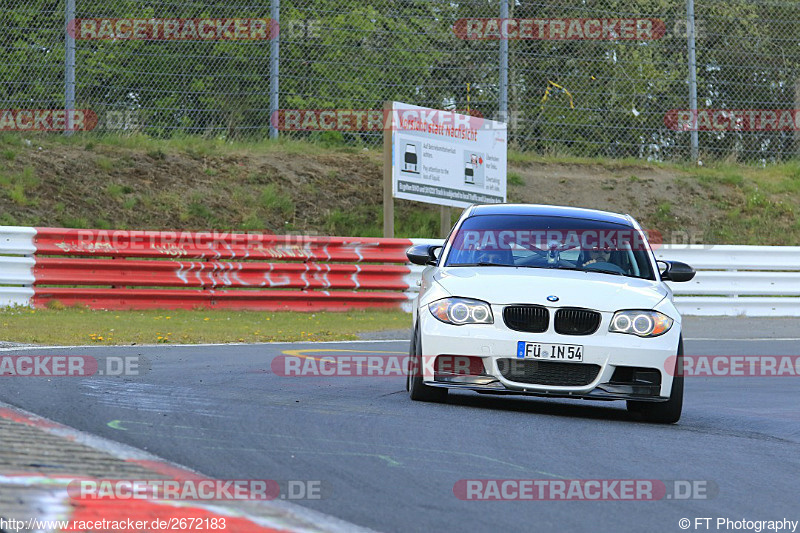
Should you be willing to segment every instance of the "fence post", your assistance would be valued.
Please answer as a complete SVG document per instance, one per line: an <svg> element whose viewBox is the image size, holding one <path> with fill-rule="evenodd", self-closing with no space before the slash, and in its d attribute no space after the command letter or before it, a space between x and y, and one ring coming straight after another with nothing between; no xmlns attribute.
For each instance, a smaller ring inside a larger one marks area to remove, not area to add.
<svg viewBox="0 0 800 533"><path fill-rule="evenodd" d="M499 45L499 86L498 119L502 122L507 122L508 112L508 63L509 47L508 36L501 33L501 37ZM500 0L500 17L503 21L509 17L509 0ZM501 22L501 28L507 28L507 26Z"/></svg>
<svg viewBox="0 0 800 533"><path fill-rule="evenodd" d="M270 60L270 87L269 104L270 114L269 137L275 140L278 136L278 130L275 125L273 119L279 108L279 63L280 41L280 0L271 0L271 19L270 23L271 27Z"/></svg>
<svg viewBox="0 0 800 533"><path fill-rule="evenodd" d="M393 149L395 125L393 121L393 102L388 100L384 102L383 113L384 120L383 141L383 238L394 238L394 210L393 187Z"/></svg>
<svg viewBox="0 0 800 533"><path fill-rule="evenodd" d="M795 81L794 90L794 107L796 116L800 111L800 77ZM795 142L796 146L795 148L797 156L800 156L800 129L796 128L794 133L795 137ZM797 121L797 117L795 120Z"/></svg>
<svg viewBox="0 0 800 533"><path fill-rule="evenodd" d="M450 206L440 206L440 234L441 238L446 238L449 234L452 225L451 210Z"/></svg>
<svg viewBox="0 0 800 533"><path fill-rule="evenodd" d="M64 33L65 35L65 109L66 113L65 130L65 135L72 135L73 131L73 113L68 112L75 109L75 40L74 35L70 35L69 28L69 23L75 19L75 0L66 0Z"/></svg>
<svg viewBox="0 0 800 533"><path fill-rule="evenodd" d="M687 25L688 57L689 105L693 127L690 133L691 137L691 159L696 162L699 158L699 141L697 127L697 77L695 26L695 21L694 0L687 0L686 8L687 14Z"/></svg>

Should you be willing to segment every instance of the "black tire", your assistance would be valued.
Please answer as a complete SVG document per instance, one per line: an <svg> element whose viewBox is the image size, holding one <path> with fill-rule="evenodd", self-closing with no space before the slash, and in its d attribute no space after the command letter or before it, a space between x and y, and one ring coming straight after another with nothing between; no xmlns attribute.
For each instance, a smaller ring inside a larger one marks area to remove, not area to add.
<svg viewBox="0 0 800 533"><path fill-rule="evenodd" d="M419 330L417 325L412 338L409 355L409 366L407 380L407 389L412 400L428 402L445 402L449 391L445 388L431 387L424 384L421 370L422 366L421 359L422 355L421 340Z"/></svg>
<svg viewBox="0 0 800 533"><path fill-rule="evenodd" d="M669 400L665 402L642 402L627 400L627 408L629 412L639 413L645 421L655 423L670 424L678 422L681 417L683 401L684 391L683 358L683 343L681 338L678 346L675 371Z"/></svg>

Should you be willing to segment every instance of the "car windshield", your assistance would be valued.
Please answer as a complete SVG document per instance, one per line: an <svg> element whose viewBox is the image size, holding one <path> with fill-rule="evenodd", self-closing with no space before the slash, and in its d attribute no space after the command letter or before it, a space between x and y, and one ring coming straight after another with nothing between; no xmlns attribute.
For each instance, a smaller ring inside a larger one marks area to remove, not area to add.
<svg viewBox="0 0 800 533"><path fill-rule="evenodd" d="M451 245L443 266L497 266L543 268L600 272L605 274L648 279L655 279L649 258L650 247L643 233L631 226L602 221L562 217L527 215L478 215L466 219L450 240Z"/></svg>

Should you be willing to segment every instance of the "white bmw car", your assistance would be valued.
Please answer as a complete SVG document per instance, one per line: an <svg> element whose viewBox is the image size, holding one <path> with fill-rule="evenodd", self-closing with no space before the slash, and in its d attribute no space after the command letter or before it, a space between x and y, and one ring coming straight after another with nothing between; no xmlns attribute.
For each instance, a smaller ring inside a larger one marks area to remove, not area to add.
<svg viewBox="0 0 800 533"><path fill-rule="evenodd" d="M627 401L627 408L651 422L674 423L681 417L683 395L681 317L673 303L672 292L663 280L676 282L692 280L694 269L680 262L657 262L644 231L632 217L602 211L556 206L496 204L466 208L443 246L415 245L406 252L410 262L426 266L413 312L413 334L407 387L413 400L444 401L451 387L495 394L522 394L553 397Z"/></svg>

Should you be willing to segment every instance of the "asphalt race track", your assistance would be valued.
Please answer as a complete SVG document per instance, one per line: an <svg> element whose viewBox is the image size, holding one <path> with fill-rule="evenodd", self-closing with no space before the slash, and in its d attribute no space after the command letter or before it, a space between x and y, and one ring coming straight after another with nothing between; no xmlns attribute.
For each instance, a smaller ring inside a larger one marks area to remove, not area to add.
<svg viewBox="0 0 800 533"><path fill-rule="evenodd" d="M286 350L347 350L335 353L408 352L408 342L377 341L327 344L57 348L5 351L1 354L82 354L96 357L142 355L152 364L148 373L137 377L3 378L0 400L75 428L144 449L156 455L221 479L320 480L323 498L296 503L378 531L680 531L678 520L702 517L759 520L800 519L795 486L800 473L800 377L687 377L683 419L675 426L658 426L635 421L620 402L605 403L451 393L448 404L428 404L409 401L402 378L368 377L283 377L271 373L271 360ZM460 501L452 491L457 480L470 479L631 479L704 481L712 494L710 499L643 501ZM698 328L686 340L686 355L799 355L799 339L762 330Z"/></svg>

